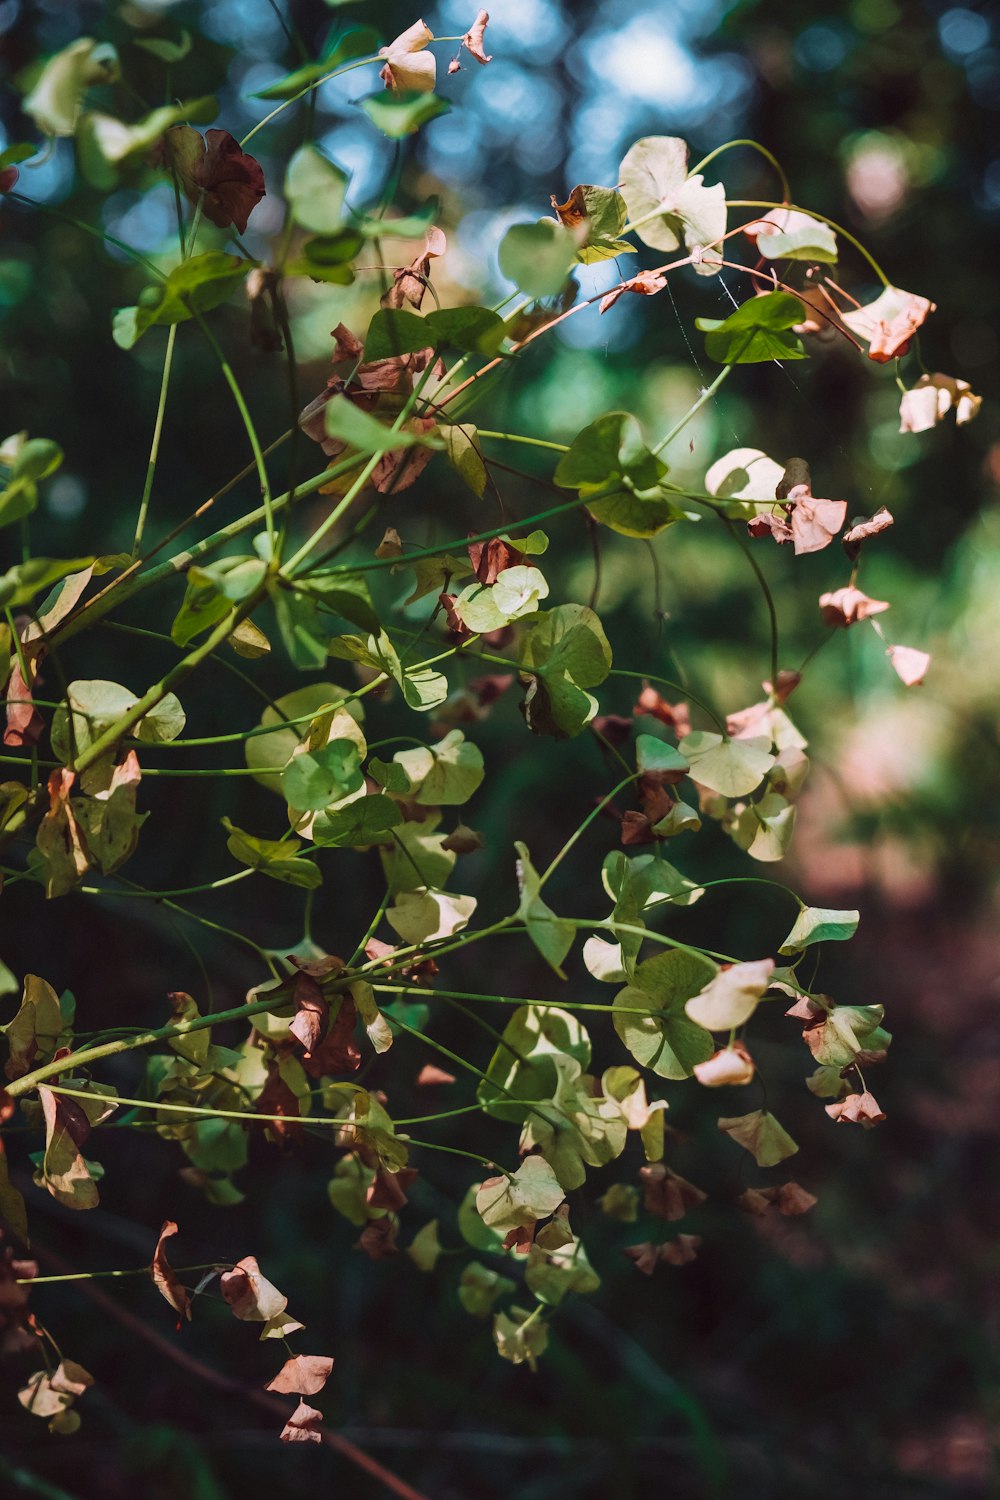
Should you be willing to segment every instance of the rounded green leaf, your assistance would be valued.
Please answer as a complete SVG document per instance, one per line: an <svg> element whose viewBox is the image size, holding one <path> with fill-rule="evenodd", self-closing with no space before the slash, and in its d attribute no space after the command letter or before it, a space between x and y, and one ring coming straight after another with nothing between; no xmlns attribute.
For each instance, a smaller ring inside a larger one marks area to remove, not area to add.
<svg viewBox="0 0 1000 1500"><path fill-rule="evenodd" d="M501 273L527 295L536 299L553 296L561 290L576 259L577 241L573 234L557 221L546 218L531 224L516 224L509 229L501 242L498 259Z"/></svg>
<svg viewBox="0 0 1000 1500"><path fill-rule="evenodd" d="M696 1063L706 1060L714 1050L712 1038L702 1027L689 1020L684 1009L686 1002L704 988L716 971L711 961L681 950L675 950L654 956L637 966L634 982L618 992L614 999L612 1018L617 1034L638 1062L663 1077L677 1079L689 1077Z"/></svg>

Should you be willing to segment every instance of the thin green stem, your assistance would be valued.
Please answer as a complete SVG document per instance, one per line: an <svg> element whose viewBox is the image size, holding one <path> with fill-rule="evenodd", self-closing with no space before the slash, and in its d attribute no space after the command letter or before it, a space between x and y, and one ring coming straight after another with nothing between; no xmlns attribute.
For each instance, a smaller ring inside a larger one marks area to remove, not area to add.
<svg viewBox="0 0 1000 1500"><path fill-rule="evenodd" d="M764 146L752 139L735 139L720 145L699 161L689 172L689 177L702 173L709 164L722 154L735 148L742 147L753 149L763 156L773 167L778 175L782 190L784 202L788 203L791 197L791 191L788 179L778 159Z"/></svg>
<svg viewBox="0 0 1000 1500"><path fill-rule="evenodd" d="M641 775L639 771L631 772L618 782L615 787L598 802L554 857L540 878L539 887L544 886L559 865L595 820L618 793Z"/></svg>
<svg viewBox="0 0 1000 1500"><path fill-rule="evenodd" d="M376 54L338 67L310 83L290 98L282 102L254 126L239 142L241 149L245 150L249 141L266 126L286 109L331 79L352 70L381 60Z"/></svg>
<svg viewBox="0 0 1000 1500"><path fill-rule="evenodd" d="M784 208L801 213L826 224L855 248L869 264L882 284L886 286L892 285L889 278L876 260L860 241L840 224L828 217L812 209L802 207L793 203L777 203L766 200L727 200L728 207L748 207L770 209L779 209Z"/></svg>
<svg viewBox="0 0 1000 1500"><path fill-rule="evenodd" d="M196 310L193 314L202 332L216 356L221 372L229 387L249 440L261 488L263 514L271 551L273 552L275 529L270 481L262 448L247 404L234 372L221 347L202 316ZM287 494L286 500L290 505L294 500L297 490L293 487Z"/></svg>
<svg viewBox="0 0 1000 1500"><path fill-rule="evenodd" d="M135 560L139 555L150 503L152 489L157 465L176 338L177 324L171 324L168 331L157 408L144 485L132 547L132 556Z"/></svg>
<svg viewBox="0 0 1000 1500"><path fill-rule="evenodd" d="M561 453L569 452L569 446L565 444L544 440L518 434L485 430L478 427L477 434L479 438L518 443Z"/></svg>
<svg viewBox="0 0 1000 1500"><path fill-rule="evenodd" d="M778 681L779 639L776 605L770 587L750 545L740 533L732 521L720 514L720 519L745 555L758 581L764 597L769 616L771 644L771 681L773 687Z"/></svg>
<svg viewBox="0 0 1000 1500"><path fill-rule="evenodd" d="M711 385L704 389L694 403L684 415L652 449L653 454L659 455L673 440L707 402L711 400L734 368L732 364L724 366Z"/></svg>

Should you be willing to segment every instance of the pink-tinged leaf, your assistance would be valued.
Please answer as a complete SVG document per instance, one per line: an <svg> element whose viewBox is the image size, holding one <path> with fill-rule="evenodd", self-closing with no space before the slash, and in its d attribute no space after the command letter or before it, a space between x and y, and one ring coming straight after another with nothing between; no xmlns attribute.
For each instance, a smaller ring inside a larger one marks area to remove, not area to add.
<svg viewBox="0 0 1000 1500"><path fill-rule="evenodd" d="M805 485L792 487L787 497L788 503L792 506L790 524L796 555L803 555L821 550L830 544L834 537L842 528L846 519L847 502L812 497Z"/></svg>
<svg viewBox="0 0 1000 1500"><path fill-rule="evenodd" d="M845 1098L825 1107L827 1115L837 1123L856 1123L867 1129L872 1129L887 1118L872 1094L867 1090L862 1093L852 1093Z"/></svg>
<svg viewBox="0 0 1000 1500"><path fill-rule="evenodd" d="M745 1212L758 1216L765 1215L772 1206L776 1206L780 1214L787 1216L799 1216L811 1210L819 1202L817 1198L795 1182L789 1182L781 1185L747 1189L736 1199L737 1205Z"/></svg>
<svg viewBox="0 0 1000 1500"><path fill-rule="evenodd" d="M887 508L883 506L878 509L874 515L867 519L856 521L842 537L842 542L845 547L852 547L890 528L894 523L894 518Z"/></svg>
<svg viewBox="0 0 1000 1500"><path fill-rule="evenodd" d="M280 1394L314 1395L323 1389L332 1371L334 1361L331 1357L298 1355L289 1358L278 1373L266 1386L266 1390Z"/></svg>
<svg viewBox="0 0 1000 1500"><path fill-rule="evenodd" d="M465 33L461 44L479 63L484 65L492 61L492 55L485 54L484 45L484 36L486 27L489 21L489 13L485 10L480 10L469 30Z"/></svg>
<svg viewBox="0 0 1000 1500"><path fill-rule="evenodd" d="M322 1442L322 1413L304 1402L300 1402L289 1418L280 1434L280 1441L285 1442Z"/></svg>
<svg viewBox="0 0 1000 1500"><path fill-rule="evenodd" d="M380 49L379 55L387 60L379 75L388 89L433 92L436 80L436 61L433 54L424 51L433 39L433 33L422 20L418 20L386 46Z"/></svg>
<svg viewBox="0 0 1000 1500"><path fill-rule="evenodd" d="M643 1185L645 1209L657 1217L670 1221L682 1219L690 1207L696 1207L706 1199L706 1193L659 1162L640 1168L639 1176Z"/></svg>
<svg viewBox="0 0 1000 1500"><path fill-rule="evenodd" d="M832 627L845 627L885 611L890 607L889 602L872 599L854 586L846 586L820 596L819 605L824 623Z"/></svg>
<svg viewBox="0 0 1000 1500"><path fill-rule="evenodd" d="M151 1276L154 1284L169 1304L183 1317L190 1321L192 1314L190 1295L177 1278L167 1259L166 1241L178 1233L178 1227L175 1221L164 1221L159 1235L151 1266Z"/></svg>
<svg viewBox="0 0 1000 1500"><path fill-rule="evenodd" d="M851 331L869 343L868 358L883 364L906 353L913 336L936 306L929 299L887 285L876 300L864 306L841 313L841 320Z"/></svg>
<svg viewBox="0 0 1000 1500"><path fill-rule="evenodd" d="M891 645L886 652L893 668L904 684L908 687L921 685L930 666L931 657L928 653L902 645Z"/></svg>
<svg viewBox="0 0 1000 1500"><path fill-rule="evenodd" d="M233 226L241 234L245 231L250 214L265 194L264 173L255 158L243 152L235 138L225 130L209 129L203 138L193 127L180 125L167 131L158 154L160 162L175 173L182 190L192 203L201 203L204 215L216 226L224 229Z"/></svg>
<svg viewBox="0 0 1000 1500"><path fill-rule="evenodd" d="M769 512L761 512L747 522L747 533L754 538L770 536L780 544L794 541L794 533L786 518L786 514L783 510L781 513Z"/></svg>
<svg viewBox="0 0 1000 1500"><path fill-rule="evenodd" d="M48 779L50 805L39 826L36 837L36 846L44 862L46 877L46 896L51 899L66 894L77 886L90 865L90 856L85 836L69 797L76 778L75 772L63 768L52 771Z"/></svg>
<svg viewBox="0 0 1000 1500"><path fill-rule="evenodd" d="M225 1272L220 1276L220 1285L223 1297L228 1302L235 1317L244 1321L266 1322L285 1311L288 1299L261 1274L256 1257L248 1256L239 1261L231 1271Z"/></svg>
<svg viewBox="0 0 1000 1500"><path fill-rule="evenodd" d="M645 683L632 710L634 718L647 714L674 729L680 740L692 732L688 706L685 702L672 705L651 685Z"/></svg>
<svg viewBox="0 0 1000 1500"><path fill-rule="evenodd" d="M707 1087L742 1086L752 1081L755 1070L753 1061L743 1044L738 1042L732 1046L718 1051L705 1061L694 1065L693 1073L698 1082Z"/></svg>
<svg viewBox="0 0 1000 1500"><path fill-rule="evenodd" d="M664 289L667 283L665 277L648 270L644 270L615 287L602 298L599 305L600 313L604 313L614 306L621 297L628 293L648 296L653 295Z"/></svg>
<svg viewBox="0 0 1000 1500"><path fill-rule="evenodd" d="M954 410L957 425L962 425L975 418L982 406L982 398L972 392L968 382L951 376L936 373L922 375L914 387L904 392L900 404L900 433L915 433L928 430L943 420L950 410Z"/></svg>

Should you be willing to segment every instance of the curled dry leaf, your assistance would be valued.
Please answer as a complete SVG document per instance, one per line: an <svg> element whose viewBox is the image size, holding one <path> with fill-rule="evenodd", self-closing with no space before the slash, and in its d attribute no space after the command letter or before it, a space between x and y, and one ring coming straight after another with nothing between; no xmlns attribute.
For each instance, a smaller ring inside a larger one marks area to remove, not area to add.
<svg viewBox="0 0 1000 1500"><path fill-rule="evenodd" d="M393 275L393 284L383 295L380 300L381 307L396 310L403 309L405 302L418 309L421 305L429 282L431 259L443 257L447 248L447 239L440 229L433 227L427 231L423 247L407 266L395 268ZM387 232L391 232L391 221L387 221Z"/></svg>
<svg viewBox="0 0 1000 1500"><path fill-rule="evenodd" d="M845 548L858 546L864 541L890 528L894 523L894 518L885 506L878 509L871 518L856 520L841 539Z"/></svg>
<svg viewBox="0 0 1000 1500"><path fill-rule="evenodd" d="M786 512L760 512L747 522L747 531L750 536L756 538L770 535L777 543L785 543L794 541L794 533L786 518Z"/></svg>
<svg viewBox="0 0 1000 1500"><path fill-rule="evenodd" d="M628 292L646 296L654 295L664 289L667 283L664 276L645 269L628 280L622 282L601 298L599 306L600 313L603 314L616 304L618 300Z"/></svg>
<svg viewBox="0 0 1000 1500"><path fill-rule="evenodd" d="M749 1188L736 1199L737 1205L745 1212L758 1216L765 1215L772 1206L776 1206L780 1214L787 1216L799 1216L811 1210L819 1202L817 1198L795 1182L760 1188Z"/></svg>
<svg viewBox="0 0 1000 1500"><path fill-rule="evenodd" d="M323 1389L333 1369L334 1360L330 1357L298 1355L288 1359L277 1374L264 1388L268 1391L281 1394L315 1395Z"/></svg>
<svg viewBox="0 0 1000 1500"><path fill-rule="evenodd" d="M689 1263L696 1258L696 1253L702 1242L699 1236L682 1234L669 1241L658 1246L649 1241L624 1248L623 1253L635 1264L636 1268L650 1277L660 1262L680 1266Z"/></svg>
<svg viewBox="0 0 1000 1500"><path fill-rule="evenodd" d="M461 45L481 64L485 65L492 61L492 55L486 55L484 48L484 40L485 30L489 20L489 13L485 10L480 10L470 28L463 37Z"/></svg>
<svg viewBox="0 0 1000 1500"><path fill-rule="evenodd" d="M396 1238L399 1223L393 1214L385 1214L380 1217L369 1221L365 1226L354 1248L364 1250L370 1259L377 1260L389 1257L399 1253Z"/></svg>
<svg viewBox="0 0 1000 1500"><path fill-rule="evenodd" d="M790 526L796 555L803 555L821 550L830 544L834 537L842 528L846 519L847 502L812 497L807 485L798 485L791 488L787 496L787 501L791 507Z"/></svg>
<svg viewBox="0 0 1000 1500"><path fill-rule="evenodd" d="M150 1270L153 1282L167 1302L183 1317L190 1321L192 1315L191 1298L185 1287L178 1280L168 1261L166 1251L166 1241L178 1233L178 1227L175 1221L164 1221L159 1235Z"/></svg>
<svg viewBox="0 0 1000 1500"><path fill-rule="evenodd" d="M406 1205L408 1201L406 1190L419 1175L418 1169L405 1167L395 1172L388 1171L379 1162L373 1179L366 1190L365 1201L370 1208L384 1210L395 1211Z"/></svg>
<svg viewBox="0 0 1000 1500"><path fill-rule="evenodd" d="M239 1261L232 1270L223 1273L220 1278L220 1288L235 1317L243 1321L267 1322L285 1311L288 1299L262 1275L256 1257L248 1256Z"/></svg>
<svg viewBox="0 0 1000 1500"><path fill-rule="evenodd" d="M49 807L41 821L36 837L36 845L45 865L46 895L51 899L67 893L75 888L90 865L90 855L86 839L70 797L77 773L64 768L51 771L48 779Z"/></svg>
<svg viewBox="0 0 1000 1500"><path fill-rule="evenodd" d="M404 551L398 530L393 527L388 527L385 532L380 543L374 553L375 558L382 559L400 557Z"/></svg>
<svg viewBox="0 0 1000 1500"><path fill-rule="evenodd" d="M660 1163L654 1163L640 1168L639 1176L643 1185L645 1209L657 1217L670 1221L680 1220L689 1209L705 1201L707 1195L693 1184Z"/></svg>
<svg viewBox="0 0 1000 1500"><path fill-rule="evenodd" d="M434 36L422 19L417 21L385 47L380 49L379 54L386 61L379 75L388 89L433 92L436 80L436 61L434 55L425 51Z"/></svg>
<svg viewBox="0 0 1000 1500"><path fill-rule="evenodd" d="M825 1107L826 1114L837 1123L856 1123L867 1129L873 1128L887 1118L875 1098L868 1090L861 1093L854 1093Z"/></svg>
<svg viewBox="0 0 1000 1500"><path fill-rule="evenodd" d="M240 234L245 231L250 214L265 194L264 174L257 160L243 151L234 137L227 130L209 129L204 138L190 126L178 125L167 131L156 153L158 162L174 173L186 197L196 205L200 202L204 216L219 228L235 227Z"/></svg>
<svg viewBox="0 0 1000 1500"><path fill-rule="evenodd" d="M775 967L773 959L767 959L723 966L700 992L686 1002L685 1011L692 1021L710 1031L724 1031L741 1026L751 1017L769 985Z"/></svg>
<svg viewBox="0 0 1000 1500"><path fill-rule="evenodd" d="M944 420L949 411L954 410L957 425L962 425L972 420L982 407L982 398L974 394L966 381L939 373L921 375L915 386L903 393L900 404L900 433L915 433L928 430Z"/></svg>
<svg viewBox="0 0 1000 1500"><path fill-rule="evenodd" d="M846 586L832 592L825 593L820 596L819 605L824 623L833 627L841 626L845 627L885 611L890 607L889 602L872 599L854 586Z"/></svg>
<svg viewBox="0 0 1000 1500"><path fill-rule="evenodd" d="M913 336L937 305L928 299L887 285L876 300L864 306L841 313L841 320L850 330L869 344L868 358L879 363L885 363L907 352Z"/></svg>
<svg viewBox="0 0 1000 1500"><path fill-rule="evenodd" d="M288 1419L280 1434L280 1442L321 1442L322 1412L301 1401Z"/></svg>
<svg viewBox="0 0 1000 1500"><path fill-rule="evenodd" d="M886 654L893 668L904 684L909 687L921 685L932 661L930 654L904 645L892 645L887 649Z"/></svg>
<svg viewBox="0 0 1000 1500"><path fill-rule="evenodd" d="M684 703L671 704L653 687L647 683L640 692L632 711L635 718L647 713L673 729L681 740L691 733L691 726L688 705Z"/></svg>
<svg viewBox="0 0 1000 1500"><path fill-rule="evenodd" d="M706 1087L740 1086L751 1082L755 1071L753 1060L743 1044L737 1041L733 1046L718 1051L705 1061L694 1065L693 1072L697 1081Z"/></svg>

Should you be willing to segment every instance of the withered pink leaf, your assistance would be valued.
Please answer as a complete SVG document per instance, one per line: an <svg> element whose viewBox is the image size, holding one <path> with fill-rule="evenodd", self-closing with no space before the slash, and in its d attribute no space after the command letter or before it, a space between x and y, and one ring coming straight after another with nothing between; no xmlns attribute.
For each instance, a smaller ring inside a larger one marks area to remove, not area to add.
<svg viewBox="0 0 1000 1500"><path fill-rule="evenodd" d="M644 1191L644 1208L655 1216L670 1221L675 1221L683 1217L689 1209L705 1201L707 1195L693 1184L660 1163L653 1163L640 1168L639 1175Z"/></svg>
<svg viewBox="0 0 1000 1500"><path fill-rule="evenodd" d="M824 623L832 627L847 626L887 610L890 606L888 602L872 599L854 586L846 586L820 596L819 605Z"/></svg>
<svg viewBox="0 0 1000 1500"><path fill-rule="evenodd" d="M530 559L526 559L523 553L513 547L503 537L494 537L484 541L469 542L467 549L471 565L480 584L492 585L503 571L515 566L521 565L532 566Z"/></svg>
<svg viewBox="0 0 1000 1500"><path fill-rule="evenodd" d="M786 498L791 507L790 525L796 556L815 552L827 547L845 523L847 507L846 502L812 497L805 485L792 487Z"/></svg>
<svg viewBox="0 0 1000 1500"><path fill-rule="evenodd" d="M794 534L786 518L785 512L760 512L747 522L747 534L754 538L770 536L778 543L785 543L794 541Z"/></svg>
<svg viewBox="0 0 1000 1500"><path fill-rule="evenodd" d="M356 1009L352 997L346 994L340 998L340 1004L333 1021L319 1045L304 1058L304 1067L311 1077L334 1076L356 1072L361 1064L361 1054L355 1038L356 1022Z"/></svg>
<svg viewBox="0 0 1000 1500"><path fill-rule="evenodd" d="M731 1046L718 1051L705 1061L694 1065L693 1072L697 1081L706 1087L740 1086L752 1081L755 1069L753 1061L742 1042L736 1042Z"/></svg>
<svg viewBox="0 0 1000 1500"><path fill-rule="evenodd" d="M54 898L67 893L75 888L90 865L90 855L84 833L70 799L70 794L76 778L75 772L62 768L51 772L48 779L49 807L38 827L36 845L45 865L47 898Z"/></svg>
<svg viewBox="0 0 1000 1500"><path fill-rule="evenodd" d="M298 1355L288 1359L277 1374L264 1388L268 1391L283 1394L315 1395L323 1389L333 1369L334 1361L331 1357Z"/></svg>
<svg viewBox="0 0 1000 1500"><path fill-rule="evenodd" d="M659 1249L659 1259L665 1263L677 1266L687 1264L695 1260L698 1249L702 1242L701 1237L684 1234L680 1234L673 1239L661 1245Z"/></svg>
<svg viewBox="0 0 1000 1500"><path fill-rule="evenodd" d="M418 1169L405 1167L396 1172L390 1172L381 1163L377 1166L375 1175L366 1192L366 1202L372 1208L395 1211L404 1206L408 1201L406 1190L419 1175Z"/></svg>
<svg viewBox="0 0 1000 1500"><path fill-rule="evenodd" d="M369 1221L365 1226L355 1246L356 1249L361 1249L373 1260L383 1259L399 1253L396 1241L398 1222L393 1214L387 1213L380 1217Z"/></svg>
<svg viewBox="0 0 1000 1500"><path fill-rule="evenodd" d="M826 1114L837 1123L856 1123L867 1129L873 1128L887 1118L875 1098L868 1090L861 1093L852 1093L844 1099L825 1106Z"/></svg>
<svg viewBox="0 0 1000 1500"><path fill-rule="evenodd" d="M795 1182L791 1181L780 1186L777 1190L776 1200L779 1212L786 1216L799 1216L811 1210L818 1203L818 1198Z"/></svg>
<svg viewBox="0 0 1000 1500"><path fill-rule="evenodd" d="M318 1048L327 1031L329 1006L323 995L319 984L313 976L301 970L292 978L291 997L296 1007L296 1013L289 1025L290 1032L302 1046L307 1059Z"/></svg>
<svg viewBox="0 0 1000 1500"><path fill-rule="evenodd" d="M407 266L395 268L393 275L393 284L381 297L380 304L383 308L399 310L407 303L417 308L421 306L429 280L431 259L443 256L447 248L447 239L440 229L433 227L426 232L424 246ZM387 221L387 232L391 230L391 221Z"/></svg>
<svg viewBox="0 0 1000 1500"><path fill-rule="evenodd" d="M6 700L6 726L3 738L3 744L15 747L26 747L38 744L45 727L45 718L33 703L32 690L39 685L39 668L44 655L44 646L36 644L32 647L27 646L26 639L30 633L33 622L22 623L18 620L18 633L23 643L21 652L12 654L10 661L10 672L4 694ZM28 673L27 682L21 670L21 656Z"/></svg>
<svg viewBox="0 0 1000 1500"><path fill-rule="evenodd" d="M777 684L773 684L766 680L762 685L765 691L773 695L776 703L780 705L784 704L801 682L801 674L797 671L781 669L777 675Z"/></svg>
<svg viewBox="0 0 1000 1500"><path fill-rule="evenodd" d="M892 645L885 651L894 670L907 687L921 685L932 661L930 654L904 645Z"/></svg>
<svg viewBox="0 0 1000 1500"><path fill-rule="evenodd" d="M882 506L869 518L856 520L842 538L842 542L845 547L853 546L890 528L894 523L894 518L886 507Z"/></svg>
<svg viewBox="0 0 1000 1500"><path fill-rule="evenodd" d="M623 1252L635 1265L637 1269L647 1276L651 1276L659 1260L658 1247L649 1241L632 1245L624 1248Z"/></svg>
<svg viewBox="0 0 1000 1500"><path fill-rule="evenodd" d="M232 1270L222 1273L220 1280L220 1288L235 1317L244 1321L267 1322L287 1308L287 1298L262 1275L256 1257L248 1256L239 1261Z"/></svg>
<svg viewBox="0 0 1000 1500"><path fill-rule="evenodd" d="M387 88L398 90L433 91L436 79L436 61L433 54L424 50L434 38L432 32L422 20L418 20L386 46L380 49L379 55L386 59L379 76Z"/></svg>
<svg viewBox="0 0 1000 1500"><path fill-rule="evenodd" d="M679 739L687 736L691 731L691 726L688 705L684 703L671 704L653 687L647 683L643 687L632 710L634 718L647 714L674 729Z"/></svg>
<svg viewBox="0 0 1000 1500"><path fill-rule="evenodd" d="M622 282L602 297L598 309L602 315L616 304L618 300L627 293L649 296L654 295L663 289L667 284L665 276L644 269L631 278Z"/></svg>
<svg viewBox="0 0 1000 1500"><path fill-rule="evenodd" d="M869 343L868 358L876 362L884 363L905 353L908 349L913 336L929 314L936 310L936 305L928 299L887 285L874 302L841 313L842 322L861 338Z"/></svg>
<svg viewBox="0 0 1000 1500"><path fill-rule="evenodd" d="M301 1400L286 1423L280 1434L280 1441L285 1442L321 1442L322 1413Z"/></svg>
<svg viewBox="0 0 1000 1500"><path fill-rule="evenodd" d="M937 373L921 375L914 387L904 392L900 404L900 433L915 433L928 430L942 421L950 410L955 410L956 425L962 425L975 418L982 406L982 398L973 393L968 382L951 376Z"/></svg>
<svg viewBox="0 0 1000 1500"><path fill-rule="evenodd" d="M254 1103L254 1110L263 1116L277 1116L286 1117L279 1120L269 1119L267 1126L267 1134L283 1146L302 1140L304 1130L298 1120L301 1113L300 1101L285 1079L277 1060L272 1059L268 1064L266 1081Z"/></svg>
<svg viewBox="0 0 1000 1500"><path fill-rule="evenodd" d="M264 174L256 159L243 151L234 137L227 130L209 129L204 138L190 126L178 125L167 131L157 154L161 164L174 171L186 197L194 204L201 202L204 215L216 226L222 228L235 227L240 234L245 231L250 214L265 194Z"/></svg>
<svg viewBox="0 0 1000 1500"><path fill-rule="evenodd" d="M457 854L470 854L484 847L484 840L480 833L460 823L455 828L447 837L442 840L441 848Z"/></svg>
<svg viewBox="0 0 1000 1500"><path fill-rule="evenodd" d="M489 13L482 8L478 13L471 27L463 37L461 45L480 63L484 65L492 61L492 55L485 54L484 45L484 36L486 27L489 21Z"/></svg>
<svg viewBox="0 0 1000 1500"><path fill-rule="evenodd" d="M782 1185L748 1189L736 1199L738 1206L746 1212L759 1216L765 1214L774 1205L783 1216L799 1216L811 1210L819 1200L796 1182L789 1182Z"/></svg>
<svg viewBox="0 0 1000 1500"><path fill-rule="evenodd" d="M151 1277L154 1284L168 1303L183 1317L190 1321L192 1316L191 1299L186 1289L178 1280L167 1259L166 1241L178 1233L178 1225L173 1221L168 1220L162 1225L151 1264Z"/></svg>

